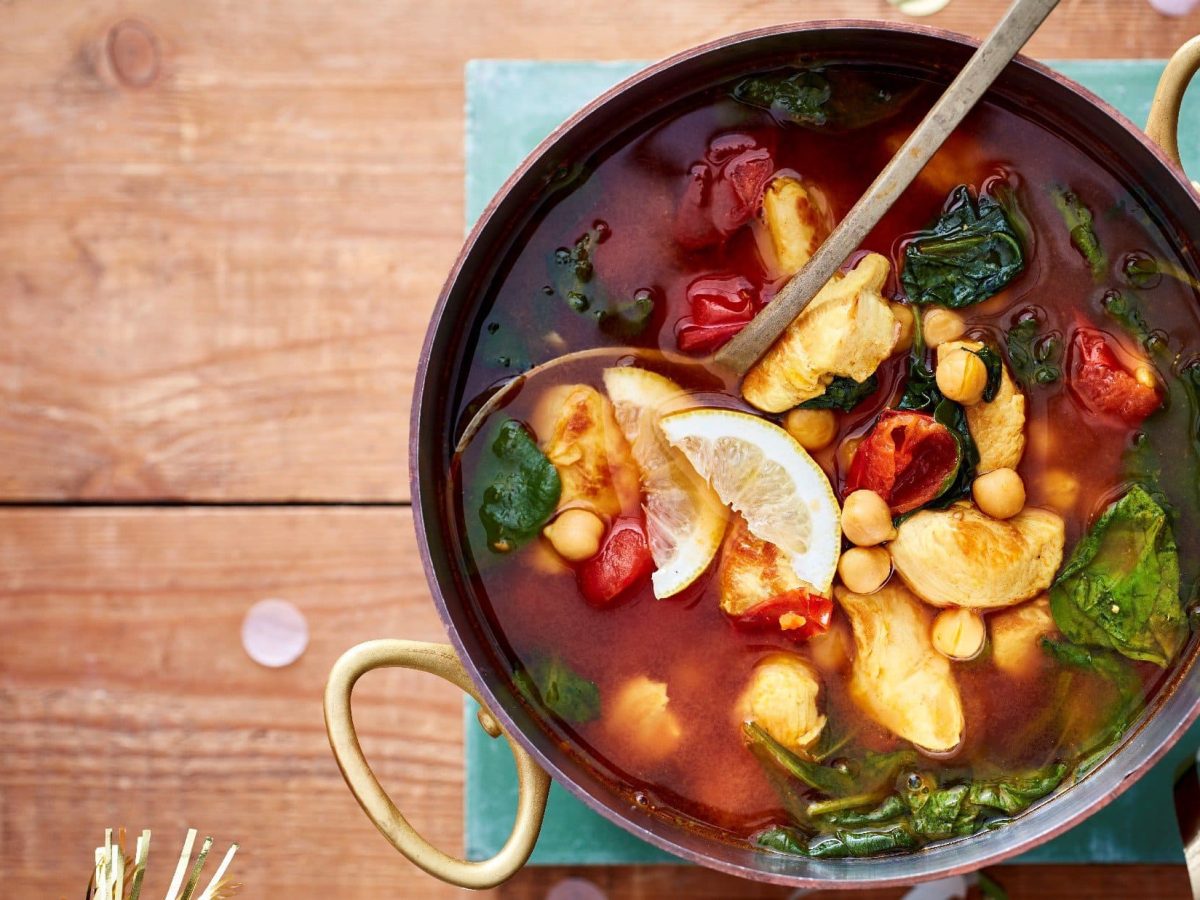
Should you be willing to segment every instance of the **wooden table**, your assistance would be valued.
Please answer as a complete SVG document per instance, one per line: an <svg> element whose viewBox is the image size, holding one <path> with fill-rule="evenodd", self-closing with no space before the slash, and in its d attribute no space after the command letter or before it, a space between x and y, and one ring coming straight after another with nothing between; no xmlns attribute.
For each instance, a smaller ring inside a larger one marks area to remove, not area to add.
<svg viewBox="0 0 1200 900"><path fill-rule="evenodd" d="M631 1L615 5L518 0L297 2L293 0L0 0L0 609L0 870L4 897L78 897L104 826L153 827L159 870L187 824L244 846L235 866L248 897L359 898L453 894L398 858L360 813L331 762L318 697L329 666L342 649L370 636L443 637L421 575L411 527L405 455L415 353L439 286L462 238L462 70L470 57L653 58L737 30L803 17L897 17L885 0ZM367 753L402 806L438 845L461 847L462 762L459 693L424 676L392 672L368 676L356 697ZM1135 0L1066 0L1030 46L1034 56L1163 57L1200 28L1200 15L1166 20ZM1035 868L999 870L1013 897L1186 896L1181 867ZM696 870L526 870L499 894L537 898L567 875L584 875L613 896L786 896ZM285 597L306 613L313 639L301 661L281 671L257 667L240 648L239 623L252 602ZM956 0L930 23L982 36L999 12L999 2Z"/></svg>

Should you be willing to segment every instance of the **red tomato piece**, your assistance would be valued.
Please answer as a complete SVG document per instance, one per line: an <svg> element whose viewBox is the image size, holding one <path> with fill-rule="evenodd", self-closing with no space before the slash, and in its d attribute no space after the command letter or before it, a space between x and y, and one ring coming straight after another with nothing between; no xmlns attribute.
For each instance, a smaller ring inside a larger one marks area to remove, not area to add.
<svg viewBox="0 0 1200 900"><path fill-rule="evenodd" d="M596 606L609 605L650 576L654 567L643 522L640 517L626 516L615 519L597 554L580 565L577 571L577 580L580 591L589 604Z"/></svg>
<svg viewBox="0 0 1200 900"><path fill-rule="evenodd" d="M1112 415L1131 425L1136 425L1160 407L1162 399L1157 389L1141 383L1122 366L1115 353L1098 330L1079 329L1072 342L1070 387L1072 392L1086 408L1096 413Z"/></svg>
<svg viewBox="0 0 1200 900"><path fill-rule="evenodd" d="M753 284L744 277L736 275L714 275L698 279L688 286L687 296L692 315L681 318L676 327L677 345L681 351L703 353L714 351L738 333L754 316L759 308Z"/></svg>
<svg viewBox="0 0 1200 900"><path fill-rule="evenodd" d="M686 185L676 214L675 237L685 249L694 250L718 244L752 218L759 206L763 190L774 171L772 150L750 135L736 133L719 136L711 142L704 160L693 165L689 170Z"/></svg>
<svg viewBox="0 0 1200 900"><path fill-rule="evenodd" d="M909 512L933 500L946 490L956 474L961 460L961 450L952 432L928 414L908 411L884 410L866 438L858 447L850 466L845 487L845 495L862 488L877 492L888 504L893 516Z"/></svg>
<svg viewBox="0 0 1200 900"><path fill-rule="evenodd" d="M759 604L734 620L740 626L756 630L767 629L780 629L784 636L796 641L804 641L815 635L826 632L830 625L834 605L830 598L800 590L792 590Z"/></svg>

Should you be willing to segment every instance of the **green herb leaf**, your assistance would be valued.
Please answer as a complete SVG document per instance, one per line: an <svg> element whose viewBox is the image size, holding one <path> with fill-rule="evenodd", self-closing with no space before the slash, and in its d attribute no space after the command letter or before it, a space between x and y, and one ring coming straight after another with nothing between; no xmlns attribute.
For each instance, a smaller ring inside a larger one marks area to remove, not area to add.
<svg viewBox="0 0 1200 900"><path fill-rule="evenodd" d="M776 113L786 120L799 124L811 126L824 126L827 120L826 105L832 95L832 89L829 81L821 72L810 69L785 75L781 74L765 75L748 78L738 83L733 90L733 97L740 102Z"/></svg>
<svg viewBox="0 0 1200 900"><path fill-rule="evenodd" d="M1180 600L1180 572L1176 545L1166 511L1142 485L1135 485L1124 497L1109 506L1078 546L1050 589L1050 603L1055 622L1066 637L1077 644L1111 648L1132 659L1147 660L1165 668L1180 650L1189 630Z"/></svg>
<svg viewBox="0 0 1200 900"><path fill-rule="evenodd" d="M777 852L795 855L808 856L808 836L797 829L785 826L773 826L759 832L753 836L752 841L756 846Z"/></svg>
<svg viewBox="0 0 1200 900"><path fill-rule="evenodd" d="M1094 230L1092 213L1074 192L1064 187L1059 186L1054 189L1053 194L1055 203L1069 231L1071 243L1079 252L1090 267L1093 277L1098 282L1105 278L1108 266L1107 257Z"/></svg>
<svg viewBox="0 0 1200 900"><path fill-rule="evenodd" d="M626 303L602 311L598 317L600 330L609 336L624 339L635 337L643 333L653 317L655 306L654 297L646 292Z"/></svg>
<svg viewBox="0 0 1200 900"><path fill-rule="evenodd" d="M1022 774L1015 774L996 779L971 782L968 797L973 804L998 810L1008 815L1015 815L1023 811L1037 800L1048 795L1062 783L1068 769L1067 763L1056 762L1046 767Z"/></svg>
<svg viewBox="0 0 1200 900"><path fill-rule="evenodd" d="M508 552L535 537L554 512L561 494L561 482L555 467L541 451L525 427L513 419L507 419L499 425L490 447L491 455L481 466L481 474L486 484L479 513L487 535L489 547L496 552Z"/></svg>
<svg viewBox="0 0 1200 900"><path fill-rule="evenodd" d="M514 675L514 682L521 693L534 703L539 703L563 720L578 724L596 720L600 714L600 696L597 684L581 677L571 669L557 656L536 659L527 669L519 671Z"/></svg>
<svg viewBox="0 0 1200 900"><path fill-rule="evenodd" d="M780 121L815 129L855 130L892 116L918 91L916 86L897 89L886 77L851 65L781 71L742 80L733 89L732 96L740 102L769 111Z"/></svg>
<svg viewBox="0 0 1200 900"><path fill-rule="evenodd" d="M985 195L974 202L967 186L961 185L950 193L944 212L933 228L910 241L905 248L905 261L901 281L910 301L916 304L934 304L958 309L982 301L996 294L1025 268L1021 244L1001 205Z"/></svg>
<svg viewBox="0 0 1200 900"><path fill-rule="evenodd" d="M801 409L836 409L848 413L867 397L878 389L878 378L873 374L863 382L857 382L850 378L836 375L822 394L799 405Z"/></svg>
<svg viewBox="0 0 1200 900"><path fill-rule="evenodd" d="M1079 778L1096 765L1128 728L1140 704L1142 687L1139 678L1128 663L1115 653L1106 650L1092 649L1065 641L1054 641L1044 637L1041 642L1042 649L1063 665L1094 673L1110 682L1118 695L1113 706L1106 716L1108 723L1091 744L1091 751L1075 765L1075 777Z"/></svg>
<svg viewBox="0 0 1200 900"><path fill-rule="evenodd" d="M860 761L851 761L843 767L827 766L801 757L781 744L755 722L747 722L743 727L744 734L751 749L764 764L778 768L798 779L810 788L828 797L837 798L880 792L891 783L902 768L914 764L917 758L914 751L903 750L886 753L869 753Z"/></svg>
<svg viewBox="0 0 1200 900"><path fill-rule="evenodd" d="M830 834L823 834L813 838L808 843L806 855L814 858L831 859L853 857L869 857L884 853L916 849L921 842L909 823L901 822L896 824L874 828L869 827L855 830L839 830Z"/></svg>
<svg viewBox="0 0 1200 900"><path fill-rule="evenodd" d="M1132 295L1116 290L1108 290L1103 296L1101 301L1104 311L1144 347L1151 349L1154 342L1154 336Z"/></svg>
<svg viewBox="0 0 1200 900"><path fill-rule="evenodd" d="M1122 272L1129 284L1137 289L1151 289L1161 283L1162 277L1158 262L1155 258L1140 252L1136 252L1127 255L1122 265Z"/></svg>
<svg viewBox="0 0 1200 900"><path fill-rule="evenodd" d="M992 347L985 345L980 350L972 351L984 364L987 372L987 381L982 398L984 402L991 402L995 397L1002 382L1003 370L1003 362L999 354Z"/></svg>
<svg viewBox="0 0 1200 900"><path fill-rule="evenodd" d="M1039 319L1032 313L1023 313L1006 333L1006 342L1013 373L1026 387L1050 384L1060 380L1062 373L1059 365L1063 352L1061 339L1054 333L1041 338Z"/></svg>

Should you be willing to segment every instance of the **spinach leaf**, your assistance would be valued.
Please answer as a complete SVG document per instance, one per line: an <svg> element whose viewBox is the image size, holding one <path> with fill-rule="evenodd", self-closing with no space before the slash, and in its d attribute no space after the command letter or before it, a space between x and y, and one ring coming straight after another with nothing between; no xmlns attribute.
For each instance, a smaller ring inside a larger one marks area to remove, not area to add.
<svg viewBox="0 0 1200 900"><path fill-rule="evenodd" d="M1074 192L1059 185L1053 190L1054 201L1069 231L1071 243L1089 265L1094 279L1098 282L1104 279L1108 265L1107 257L1094 231L1092 213Z"/></svg>
<svg viewBox="0 0 1200 900"><path fill-rule="evenodd" d="M788 74L775 74L750 77L738 83L733 89L732 96L740 102L776 113L787 121L810 126L824 126L828 120L826 106L832 95L832 87L826 76L817 70L807 69Z"/></svg>
<svg viewBox="0 0 1200 900"><path fill-rule="evenodd" d="M1035 801L1046 796L1058 787L1065 777L1068 767L1066 763L1056 762L1044 768L1023 774L1015 774L996 779L971 782L968 797L973 804L998 810L1008 815L1015 815L1025 810Z"/></svg>
<svg viewBox="0 0 1200 900"><path fill-rule="evenodd" d="M1140 704L1142 685L1135 672L1118 654L1105 650L1091 649L1065 641L1054 641L1044 637L1040 643L1044 651L1052 656L1061 664L1100 675L1112 684L1118 697L1106 716L1108 723L1091 743L1091 749L1075 764L1075 778L1080 777L1100 762L1109 749L1127 730Z"/></svg>
<svg viewBox="0 0 1200 900"><path fill-rule="evenodd" d="M1101 302L1104 311L1143 346L1149 349L1153 349L1155 338L1134 298L1128 294L1117 290L1108 290L1103 296Z"/></svg>
<svg viewBox="0 0 1200 900"><path fill-rule="evenodd" d="M909 793L909 804L912 811L911 822L913 830L921 836L931 839L937 839L973 833L980 811L977 805L969 801L970 787L967 783L929 791Z"/></svg>
<svg viewBox="0 0 1200 900"><path fill-rule="evenodd" d="M913 765L917 758L915 751L902 750L885 753L868 753L861 761L851 761L840 767L820 764L799 756L781 744L755 722L746 722L743 727L744 735L751 749L764 765L781 769L814 790L828 797L839 798L882 792L905 766Z"/></svg>
<svg viewBox="0 0 1200 900"><path fill-rule="evenodd" d="M485 481L479 515L487 535L489 547L496 552L508 552L535 537L554 512L561 494L561 482L555 467L541 451L525 427L513 419L507 419L499 425L490 447L491 455L482 465L480 474Z"/></svg>
<svg viewBox="0 0 1200 900"><path fill-rule="evenodd" d="M942 215L933 228L910 241L905 248L901 282L911 302L959 308L983 301L996 294L1025 268L1022 246L1001 205L985 195L974 201L967 186L962 184L951 192Z"/></svg>
<svg viewBox="0 0 1200 900"><path fill-rule="evenodd" d="M814 129L854 130L894 115L917 91L916 86L898 89L882 74L847 66L830 67L784 70L743 79L734 86L732 94L735 100L770 112L777 120Z"/></svg>
<svg viewBox="0 0 1200 900"><path fill-rule="evenodd" d="M597 684L581 677L571 669L557 656L538 658L524 670L518 671L514 676L514 682L518 689L530 702L540 703L563 720L578 724L595 720L600 714L600 696Z"/></svg>
<svg viewBox="0 0 1200 900"><path fill-rule="evenodd" d="M1037 314L1031 310L1021 313L1006 333L1006 341L1009 357L1015 376L1028 387L1038 384L1043 385L1054 383L1061 378L1062 372L1059 365L1063 352L1061 340L1055 332L1040 338L1040 322Z"/></svg>
<svg viewBox="0 0 1200 900"><path fill-rule="evenodd" d="M1147 660L1165 668L1177 654L1189 631L1180 600L1180 572L1176 544L1166 512L1144 487L1136 484L1124 497L1109 506L1075 550L1050 590L1050 606L1057 625L1066 637L1077 644L1111 648L1132 659Z"/></svg>
<svg viewBox="0 0 1200 900"><path fill-rule="evenodd" d="M983 402L990 402L994 400L1001 384L1003 373L1003 362L999 354L991 346L985 345L980 349L972 352L983 362L987 373L987 382L982 396Z"/></svg>
<svg viewBox="0 0 1200 900"><path fill-rule="evenodd" d="M654 296L648 292L639 292L633 300L623 304L597 311L597 318L600 330L608 336L624 339L635 337L643 333L653 317L655 309Z"/></svg>
<svg viewBox="0 0 1200 900"><path fill-rule="evenodd" d="M759 832L752 837L752 843L759 847L787 854L808 856L808 836L797 829L785 826L773 826Z"/></svg>
<svg viewBox="0 0 1200 900"><path fill-rule="evenodd" d="M820 858L867 856L899 849L914 849L929 841L972 834L994 821L997 815L1011 816L1022 812L1034 802L1054 791L1062 782L1069 766L1059 761L1040 769L995 778L940 785L931 774L910 774L901 789L892 793L871 810L840 810L812 817L803 828L777 827L758 833L755 843L776 851Z"/></svg>
<svg viewBox="0 0 1200 900"><path fill-rule="evenodd" d="M774 826L760 832L752 839L754 844L762 848L782 853L807 857L829 859L852 857L867 857L889 852L916 849L920 841L905 822L876 828L845 830L809 837L797 829L781 826Z"/></svg>
<svg viewBox="0 0 1200 900"><path fill-rule="evenodd" d="M926 411L936 406L943 398L936 384L935 372L926 359L927 353L923 334L922 313L919 306L913 306L914 323L913 344L910 351L909 370L904 392L897 408L903 410Z"/></svg>
<svg viewBox="0 0 1200 900"><path fill-rule="evenodd" d="M850 378L836 375L822 394L799 405L801 409L836 409L847 413L853 409L868 396L877 390L879 381L874 373L863 382L857 382Z"/></svg>
<svg viewBox="0 0 1200 900"><path fill-rule="evenodd" d="M852 857L867 857L889 852L911 850L920 846L920 840L907 822L876 828L866 828L855 830L840 830L830 834L822 834L810 840L806 855L815 858L830 859Z"/></svg>

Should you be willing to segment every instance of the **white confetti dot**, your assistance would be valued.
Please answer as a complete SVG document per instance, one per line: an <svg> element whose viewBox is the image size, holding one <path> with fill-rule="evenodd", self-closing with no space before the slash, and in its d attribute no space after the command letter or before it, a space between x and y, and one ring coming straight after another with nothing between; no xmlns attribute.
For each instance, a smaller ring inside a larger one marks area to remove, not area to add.
<svg viewBox="0 0 1200 900"><path fill-rule="evenodd" d="M306 618L294 604L282 599L265 599L252 606L243 620L241 632L243 646L246 652L255 662L268 667L283 667L295 662L307 648L309 633Z"/></svg>
<svg viewBox="0 0 1200 900"><path fill-rule="evenodd" d="M1197 4L1200 0L1149 0L1151 6L1161 13L1171 16L1183 16L1189 13Z"/></svg>

